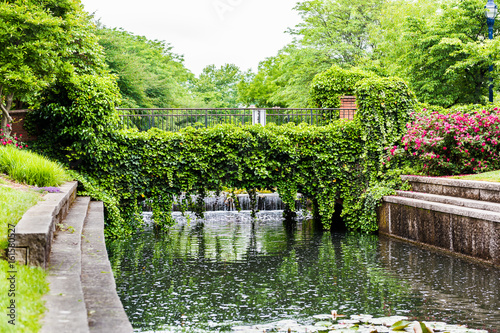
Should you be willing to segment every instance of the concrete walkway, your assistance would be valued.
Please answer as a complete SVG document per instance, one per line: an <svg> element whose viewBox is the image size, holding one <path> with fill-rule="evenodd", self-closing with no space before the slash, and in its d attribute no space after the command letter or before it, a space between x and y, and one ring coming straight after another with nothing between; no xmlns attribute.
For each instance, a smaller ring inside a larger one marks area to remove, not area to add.
<svg viewBox="0 0 500 333"><path fill-rule="evenodd" d="M104 236L104 213L103 204L99 202L90 202L90 198L78 197L72 205L66 218L55 234L49 258L49 274L50 292L45 296L47 311L43 320L41 332L54 333L68 332L73 333L85 332L122 333L132 332L133 330L117 294L113 275L107 255Z"/></svg>

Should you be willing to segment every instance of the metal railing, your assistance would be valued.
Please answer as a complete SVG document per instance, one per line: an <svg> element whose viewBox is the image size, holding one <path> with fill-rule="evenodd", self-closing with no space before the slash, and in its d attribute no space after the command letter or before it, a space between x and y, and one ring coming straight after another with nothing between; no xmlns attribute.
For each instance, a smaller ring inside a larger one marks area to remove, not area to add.
<svg viewBox="0 0 500 333"><path fill-rule="evenodd" d="M178 131L188 126L197 127L209 127L221 124L225 124L246 125L258 123L264 125L271 123L279 125L292 122L297 124L306 122L311 125L323 125L334 119L342 118L349 119L353 119L356 109L327 109L285 108L215 108L211 109L169 108L137 108L133 109L123 108L118 109L123 128L136 128L140 130L147 130L154 127L167 131Z"/></svg>

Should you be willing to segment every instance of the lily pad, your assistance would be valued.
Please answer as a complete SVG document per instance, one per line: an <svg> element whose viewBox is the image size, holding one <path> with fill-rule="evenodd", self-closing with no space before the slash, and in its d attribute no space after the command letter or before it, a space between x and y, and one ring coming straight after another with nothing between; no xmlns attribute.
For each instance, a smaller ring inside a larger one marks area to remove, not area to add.
<svg viewBox="0 0 500 333"><path fill-rule="evenodd" d="M401 330L401 331L403 330L411 324L413 323L405 320L401 320L395 323L391 326L391 329L396 331Z"/></svg>

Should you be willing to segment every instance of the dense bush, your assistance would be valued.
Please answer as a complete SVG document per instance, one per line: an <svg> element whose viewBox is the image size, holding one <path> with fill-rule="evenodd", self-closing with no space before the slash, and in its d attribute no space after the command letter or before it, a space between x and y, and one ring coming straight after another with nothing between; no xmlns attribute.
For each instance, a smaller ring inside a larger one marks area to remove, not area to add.
<svg viewBox="0 0 500 333"><path fill-rule="evenodd" d="M391 155L397 154L412 157L417 160L425 173L435 175L449 175L482 172L499 169L500 165L500 112L497 108L487 110L475 111L468 113L458 111L453 113L445 114L434 112L430 114L415 114L415 120L407 125L408 130L402 140L402 149L395 145L390 150Z"/></svg>
<svg viewBox="0 0 500 333"><path fill-rule="evenodd" d="M119 120L116 108L120 97L116 83L113 76L74 75L65 81L59 82L45 99L40 108L28 113L28 117L26 127L31 134L37 135L39 139L36 144L38 148L55 157L61 157L57 150L62 147L66 148L66 152L64 161L67 162L98 144L100 136L116 128Z"/></svg>

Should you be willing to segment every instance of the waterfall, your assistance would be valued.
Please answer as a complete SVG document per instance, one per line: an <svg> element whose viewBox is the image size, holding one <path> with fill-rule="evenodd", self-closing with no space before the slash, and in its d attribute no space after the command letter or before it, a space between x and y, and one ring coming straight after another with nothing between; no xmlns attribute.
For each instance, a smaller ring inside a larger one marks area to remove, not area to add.
<svg viewBox="0 0 500 333"><path fill-rule="evenodd" d="M210 196L205 198L205 211L237 211L236 200L227 193L223 193L218 196ZM257 194L256 210L261 211L269 211L284 210L285 206L278 194L274 193L270 194ZM237 196L241 210L248 211L252 209L250 199L248 194L239 194ZM299 198L296 202L295 209L298 210L303 209ZM180 206L178 202L173 205L173 211L180 211ZM197 196L193 195L191 196L192 202L196 201Z"/></svg>

